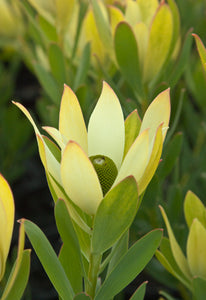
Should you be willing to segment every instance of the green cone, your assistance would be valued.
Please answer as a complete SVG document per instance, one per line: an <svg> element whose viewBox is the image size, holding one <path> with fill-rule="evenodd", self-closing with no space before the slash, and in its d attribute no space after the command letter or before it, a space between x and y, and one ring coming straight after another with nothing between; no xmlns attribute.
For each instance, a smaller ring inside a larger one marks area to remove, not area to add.
<svg viewBox="0 0 206 300"><path fill-rule="evenodd" d="M97 155L95 156L91 156L90 159L95 169L97 174L102 188L103 194L104 196L113 184L118 172L117 168L115 164L109 157L101 155Z"/></svg>

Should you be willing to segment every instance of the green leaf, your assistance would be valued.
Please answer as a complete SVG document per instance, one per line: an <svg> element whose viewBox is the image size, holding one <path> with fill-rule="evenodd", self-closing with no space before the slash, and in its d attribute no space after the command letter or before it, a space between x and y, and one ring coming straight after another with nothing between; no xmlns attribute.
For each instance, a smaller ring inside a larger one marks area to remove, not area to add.
<svg viewBox="0 0 206 300"><path fill-rule="evenodd" d="M172 170L178 158L182 147L182 143L183 137L182 133L177 133L172 139L169 144L168 143L166 149L164 149L163 158L163 159L159 166L158 170L158 174L163 180L166 176L170 175L169 174Z"/></svg>
<svg viewBox="0 0 206 300"><path fill-rule="evenodd" d="M67 82L66 76L65 61L64 56L61 49L57 44L53 43L51 44L50 45L48 51L48 56L51 70L52 74L57 81L61 88L62 87L63 89L63 85Z"/></svg>
<svg viewBox="0 0 206 300"><path fill-rule="evenodd" d="M77 225L79 223L74 223L75 230L78 236L80 247L82 252L87 260L88 261L89 261L90 253L91 243L91 239L90 234L81 228L84 228ZM78 219L77 220L78 222Z"/></svg>
<svg viewBox="0 0 206 300"><path fill-rule="evenodd" d="M137 289L130 299L131 300L144 300L144 299L146 288L147 281L145 282L143 282Z"/></svg>
<svg viewBox="0 0 206 300"><path fill-rule="evenodd" d="M193 220L196 218L200 221L205 228L206 228L206 209L202 202L201 201L192 191L188 191L185 197L184 204L184 212L186 221L189 228L192 224Z"/></svg>
<svg viewBox="0 0 206 300"><path fill-rule="evenodd" d="M72 221L65 203L63 200L57 200L55 207L55 217L58 230L60 235L63 242L63 245L60 252L59 259L72 286L75 293L82 292L82 284L83 266L80 248L78 239L75 231L73 227Z"/></svg>
<svg viewBox="0 0 206 300"><path fill-rule="evenodd" d="M37 255L47 274L54 287L58 293L62 300L72 300L74 295L71 285L67 277L61 264L48 240L44 234L37 225L30 221L22 219L22 221L24 224L26 233Z"/></svg>
<svg viewBox="0 0 206 300"><path fill-rule="evenodd" d="M83 51L81 59L79 62L78 67L75 78L74 83L74 90L76 90L80 85L84 83L86 77L90 64L90 60L91 50L90 43L87 43L84 48Z"/></svg>
<svg viewBox="0 0 206 300"><path fill-rule="evenodd" d="M33 64L34 70L39 81L45 91L51 99L55 104L59 105L61 97L60 91L58 87L58 85L56 81L52 76L52 75L45 70L40 64L36 63Z"/></svg>
<svg viewBox="0 0 206 300"><path fill-rule="evenodd" d="M46 136L43 136L42 134L42 136L44 140L44 141L48 147L51 152L59 163L61 162L61 152L58 146L51 140Z"/></svg>
<svg viewBox="0 0 206 300"><path fill-rule="evenodd" d="M18 300L22 299L22 296L26 287L28 281L30 270L30 258L31 250L28 249L23 251L21 259L17 272L15 272L15 270L18 264L17 263L17 259L16 261L10 275L7 285L1 298L1 300ZM10 286L11 279L15 279L14 280ZM15 278L12 278L14 273L16 273Z"/></svg>
<svg viewBox="0 0 206 300"><path fill-rule="evenodd" d="M128 250L129 235L129 231L127 231L118 241L114 246L112 249L111 254L111 260L110 260L107 272L107 277L111 272L112 270L117 264L121 258Z"/></svg>
<svg viewBox="0 0 206 300"><path fill-rule="evenodd" d="M139 62L137 42L131 27L125 22L120 22L117 27L115 32L114 41L115 53L118 64L123 75L131 87L133 89L138 93L142 94L142 85L141 78L142 76L140 72L140 66Z"/></svg>
<svg viewBox="0 0 206 300"><path fill-rule="evenodd" d="M111 299L125 287L143 270L146 265L151 259L155 251L159 245L162 237L162 230L159 229L152 231L143 237L135 243L121 259L104 282L98 292L94 300L100 300Z"/></svg>
<svg viewBox="0 0 206 300"><path fill-rule="evenodd" d="M198 277L195 277L193 280L194 296L194 300L205 300L206 290L206 280L202 278Z"/></svg>
<svg viewBox="0 0 206 300"><path fill-rule="evenodd" d="M175 260L178 266L184 275L189 279L191 278L191 275L187 260L178 243L177 242L173 232L166 214L163 208L160 206L161 213L163 217L165 224L166 225L170 243L171 250Z"/></svg>
<svg viewBox="0 0 206 300"><path fill-rule="evenodd" d="M129 176L108 192L105 197L101 202L99 206L94 220L92 242L92 249L93 253L102 253L114 245L114 244L129 227L134 219L137 210L138 194L137 189L137 185L133 176Z"/></svg>

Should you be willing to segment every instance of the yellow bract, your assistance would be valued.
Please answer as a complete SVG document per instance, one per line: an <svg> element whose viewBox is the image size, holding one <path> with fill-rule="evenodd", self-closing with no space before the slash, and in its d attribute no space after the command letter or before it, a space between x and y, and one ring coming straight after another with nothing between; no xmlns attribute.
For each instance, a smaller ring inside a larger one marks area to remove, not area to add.
<svg viewBox="0 0 206 300"><path fill-rule="evenodd" d="M82 40L91 42L92 48L92 53L93 51L103 64L108 63L108 57L110 57L116 64L113 44L111 40L114 39L116 29L119 23L123 21L129 24L135 36L137 44L143 82L150 82L159 74L164 64L174 51L179 33L179 29L177 24L174 24L174 6L177 14L179 14L174 2L170 0L169 5L164 1L152 0L135 0L137 1L129 0L126 1L121 10L113 4L106 6L100 1L93 1L84 20L84 25L82 29ZM178 23L177 16L175 22Z"/></svg>
<svg viewBox="0 0 206 300"><path fill-rule="evenodd" d="M168 89L159 94L148 108L142 122L135 111L128 117L125 124L122 110L117 96L108 84L104 81L101 95L90 117L87 130L79 103L77 97L69 87L65 85L64 91L61 102L59 117L59 130L49 127L44 127L56 142L58 147L51 143L49 144L40 133L33 121L29 113L21 104L15 103L24 113L33 125L37 138L41 160L45 168L51 191L55 198L65 198L70 199L85 212L91 215L94 215L103 197L102 189L96 171L89 158L89 157L98 155L105 156L112 160L116 166L118 173L112 188L122 180L128 176L133 175L137 182L140 194L145 190L151 179L158 165L162 151L163 143L168 126L170 114L170 98ZM61 159L60 163L55 153L59 152ZM74 209L71 214L75 216ZM137 126L136 130L133 126Z"/></svg>
<svg viewBox="0 0 206 300"><path fill-rule="evenodd" d="M14 202L12 192L7 182L1 174L0 175L0 229L0 280L1 280L4 274L5 270L6 262L10 246L13 229L14 221Z"/></svg>

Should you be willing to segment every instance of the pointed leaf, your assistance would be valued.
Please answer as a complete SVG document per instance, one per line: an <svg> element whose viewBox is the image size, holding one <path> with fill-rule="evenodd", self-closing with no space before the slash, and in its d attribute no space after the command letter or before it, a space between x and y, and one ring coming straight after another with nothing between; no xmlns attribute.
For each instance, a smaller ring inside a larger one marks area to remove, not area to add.
<svg viewBox="0 0 206 300"><path fill-rule="evenodd" d="M132 177L128 177L107 193L105 197L102 201L99 206L94 220L92 242L92 251L95 253L102 253L114 245L114 244L130 226L135 216L136 212L138 198L137 185L135 179Z"/></svg>
<svg viewBox="0 0 206 300"><path fill-rule="evenodd" d="M167 129L169 124L171 108L170 99L170 89L168 88L157 95L156 97L149 106L146 111L143 118L139 134L143 132L144 130L149 128L150 149L150 152L152 147L154 137L156 134L157 129L163 122L163 128ZM164 140L167 130L163 130L163 139Z"/></svg>
<svg viewBox="0 0 206 300"><path fill-rule="evenodd" d="M48 171L59 183L61 182L60 173L60 167L59 163L49 149L44 141L44 140L35 123L27 109L22 105L20 103L16 102L13 101L13 102L25 115L28 119L32 125L34 129L36 135L39 151L40 157L44 167L46 171Z"/></svg>
<svg viewBox="0 0 206 300"><path fill-rule="evenodd" d="M87 132L84 119L80 105L78 100L75 94L71 89L71 88L66 85L64 87L64 91L61 100L60 110L59 117L59 130L62 136L65 137L65 143L66 145L69 140L72 140L78 143L86 153L88 152L87 139Z"/></svg>
<svg viewBox="0 0 206 300"><path fill-rule="evenodd" d="M172 252L168 238L163 238L161 242L160 248L160 252L158 249L155 254L160 263L164 266L164 268L181 282L189 289L191 289L191 283L185 276L181 271L176 262L172 253Z"/></svg>
<svg viewBox="0 0 206 300"><path fill-rule="evenodd" d="M130 299L131 300L144 300L145 293L146 291L146 287L147 281L145 282L143 282L137 289Z"/></svg>
<svg viewBox="0 0 206 300"><path fill-rule="evenodd" d="M113 186L122 180L126 177L131 175L134 176L137 182L140 180L146 168L148 162L149 156L149 135L148 130L143 131L140 135L139 134L135 141L130 148L126 156L123 161L122 165L120 169L113 185Z"/></svg>
<svg viewBox="0 0 206 300"><path fill-rule="evenodd" d="M178 266L185 276L189 279L191 278L191 275L187 260L182 251L178 243L177 242L173 232L166 214L163 208L160 205L160 209L166 225L169 237L170 244L172 252L173 255Z"/></svg>
<svg viewBox="0 0 206 300"><path fill-rule="evenodd" d="M200 221L205 228L206 228L206 209L202 202L201 201L192 191L188 191L185 197L184 204L184 212L186 221L189 228L192 224L193 220L196 218Z"/></svg>
<svg viewBox="0 0 206 300"><path fill-rule="evenodd" d="M135 243L121 259L116 267L112 271L100 288L94 300L100 300L111 299L125 287L143 270L146 265L151 259L155 251L159 245L161 240L162 234L162 230L158 229L150 232Z"/></svg>
<svg viewBox="0 0 206 300"><path fill-rule="evenodd" d="M199 54L199 55L201 59L202 64L206 72L206 49L204 45L198 35L194 34L192 35L194 36L196 43L197 47Z"/></svg>
<svg viewBox="0 0 206 300"><path fill-rule="evenodd" d="M58 293L62 300L72 300L74 293L72 289L71 285L65 273L63 268L47 238L37 225L36 225L30 221L22 219L22 221L24 224L26 233L30 241L46 272L54 287Z"/></svg>

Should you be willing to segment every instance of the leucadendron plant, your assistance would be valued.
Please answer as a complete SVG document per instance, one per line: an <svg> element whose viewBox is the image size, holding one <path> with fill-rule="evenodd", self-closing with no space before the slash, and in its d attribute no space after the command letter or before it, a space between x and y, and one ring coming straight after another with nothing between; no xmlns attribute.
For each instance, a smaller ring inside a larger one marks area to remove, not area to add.
<svg viewBox="0 0 206 300"><path fill-rule="evenodd" d="M62 95L59 117L59 129L51 127L43 127L56 143L41 134L28 111L19 103L15 103L28 118L35 130L40 155L46 174L50 190L55 203L55 215L57 227L63 242L58 258L45 236L37 226L28 220L22 220L25 230L51 281L62 299L79 299L80 295L85 299L111 299L133 280L151 259L161 240L162 232L159 228L147 234L128 249L128 230L137 212L145 190L155 172L160 160L163 144L168 127L170 115L170 98L168 89L159 94L150 105L141 121L136 110L131 113L125 121L119 101L115 93L108 84L104 82L100 97L90 117L87 129L78 99L72 90L66 84ZM132 299L143 299L146 282L137 289ZM106 278L101 282L100 275L105 269Z"/></svg>
<svg viewBox="0 0 206 300"><path fill-rule="evenodd" d="M174 0L165 1L151 0L146 1L142 0L135 1L129 0L124 2L116 4L115 2L109 5L105 5L102 1L92 1L84 19L81 35L82 40L91 41L91 50L94 55L93 60L98 64L102 66L106 73L111 75L114 70L110 65L115 65L115 68L120 71L130 87L132 88L139 102L148 102L157 85L164 81L169 83L171 74L174 70L174 62L176 61L180 48L180 19L178 9ZM168 67L170 67L170 71L166 72Z"/></svg>
<svg viewBox="0 0 206 300"><path fill-rule="evenodd" d="M30 270L30 250L24 250L24 239L25 241L24 225L22 224L20 225L19 236L19 241L16 261L15 262L8 278L4 278L7 260L9 252L13 230L14 222L14 215L15 211L13 195L9 185L5 178L0 174L0 294L1 300L10 300L14 299L19 300L21 299L27 284Z"/></svg>
<svg viewBox="0 0 206 300"><path fill-rule="evenodd" d="M206 208L197 196L189 190L185 197L184 204L184 213L189 232L187 240L186 251L186 257L181 249L175 237L164 209L160 207L161 212L166 226L169 238L163 238L160 248L161 249L156 251L156 255L158 259L166 269L168 271L180 281L187 289L191 291L192 299L197 300L205 299L206 291L206 258L205 254L206 242Z"/></svg>

